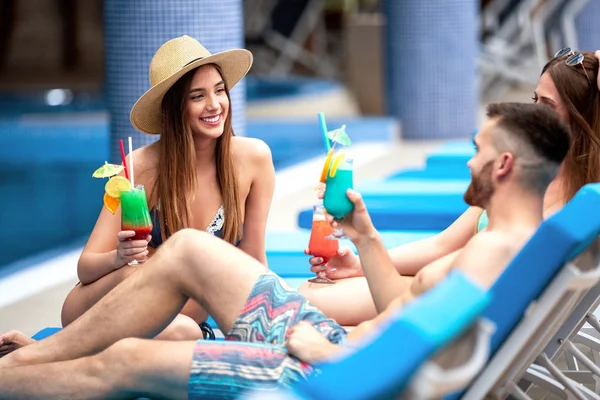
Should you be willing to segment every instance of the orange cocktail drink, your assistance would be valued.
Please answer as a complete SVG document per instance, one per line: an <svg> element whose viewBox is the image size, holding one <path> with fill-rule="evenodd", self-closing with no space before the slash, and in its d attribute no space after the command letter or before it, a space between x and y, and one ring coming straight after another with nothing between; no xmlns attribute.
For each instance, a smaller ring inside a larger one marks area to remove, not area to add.
<svg viewBox="0 0 600 400"><path fill-rule="evenodd" d="M319 257L323 259L323 264L327 263L329 260L337 254L339 247L339 243L337 240L327 239L334 231L333 227L329 223L326 219L324 207L320 205L315 205L313 208L313 217L311 231L308 248L310 254L315 257ZM335 283L325 276L325 271L322 271L317 274L317 277L309 280L310 282L317 283Z"/></svg>

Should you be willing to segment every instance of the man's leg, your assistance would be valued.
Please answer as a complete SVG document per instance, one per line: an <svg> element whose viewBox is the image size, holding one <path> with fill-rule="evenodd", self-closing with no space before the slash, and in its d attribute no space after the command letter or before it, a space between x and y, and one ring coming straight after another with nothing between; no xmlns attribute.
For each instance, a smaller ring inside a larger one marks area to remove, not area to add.
<svg viewBox="0 0 600 400"><path fill-rule="evenodd" d="M95 354L121 339L129 337L153 337L164 329L176 316L190 296L210 313L224 332L228 332L237 318L258 278L266 271L265 267L253 258L224 241L198 230L184 230L178 232L165 242L153 257L142 266L139 271L120 284L83 315L63 330L44 340L22 348L0 359L0 367L68 360Z"/></svg>
<svg viewBox="0 0 600 400"><path fill-rule="evenodd" d="M188 383L194 350L195 342L191 341L172 342L153 340L123 339L97 355L68 361L4 369L0 375L0 399L43 399L58 398L81 399L130 398L146 396L156 398L187 399Z"/></svg>
<svg viewBox="0 0 600 400"><path fill-rule="evenodd" d="M179 399L203 399L208 398L231 399L237 398L248 390L263 390L271 392L278 388L287 387L305 379L311 368L287 354L285 348L269 344L222 341L175 342L129 338L121 340L98 354L73 360L4 369L0 375L0 399L49 399L58 398L81 399L131 398L141 397Z"/></svg>

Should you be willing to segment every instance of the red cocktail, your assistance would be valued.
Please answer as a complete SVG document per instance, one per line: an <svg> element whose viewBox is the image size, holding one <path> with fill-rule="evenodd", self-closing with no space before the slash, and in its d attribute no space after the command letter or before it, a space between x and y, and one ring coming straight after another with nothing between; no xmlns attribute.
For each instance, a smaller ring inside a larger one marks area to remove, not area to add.
<svg viewBox="0 0 600 400"><path fill-rule="evenodd" d="M337 254L339 248L339 244L338 240L326 239L326 237L331 235L334 231L333 227L327 222L323 206L319 205L315 205L313 208L313 218L310 238L308 248L310 254L315 257L321 257L324 264ZM309 282L320 283L333 284L334 282L326 277L325 271L320 271L315 278L310 279Z"/></svg>

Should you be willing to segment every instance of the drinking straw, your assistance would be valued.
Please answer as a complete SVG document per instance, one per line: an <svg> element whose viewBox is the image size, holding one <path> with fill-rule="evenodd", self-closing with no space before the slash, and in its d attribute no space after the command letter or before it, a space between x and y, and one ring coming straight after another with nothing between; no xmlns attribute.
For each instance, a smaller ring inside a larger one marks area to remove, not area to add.
<svg viewBox="0 0 600 400"><path fill-rule="evenodd" d="M330 152L329 151L331 147L330 143L327 137L327 127L324 115L324 113L320 112L322 113L318 113L318 117L321 130L323 137L324 142L325 144L326 152Z"/></svg>
<svg viewBox="0 0 600 400"><path fill-rule="evenodd" d="M123 142L122 139L119 139L120 151L121 153L122 161L124 168L125 177L128 179L129 179L129 173L127 165L126 159Z"/></svg>
<svg viewBox="0 0 600 400"><path fill-rule="evenodd" d="M132 137L128 137L129 152L130 160L130 180L132 188L135 188L134 181L134 169L133 165L134 163L132 149Z"/></svg>

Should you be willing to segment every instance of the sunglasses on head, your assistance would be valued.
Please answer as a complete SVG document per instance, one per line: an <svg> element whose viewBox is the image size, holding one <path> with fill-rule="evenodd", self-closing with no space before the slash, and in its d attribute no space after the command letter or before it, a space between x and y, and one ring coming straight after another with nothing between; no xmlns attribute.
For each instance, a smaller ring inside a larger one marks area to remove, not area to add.
<svg viewBox="0 0 600 400"><path fill-rule="evenodd" d="M584 55L578 52L573 51L570 47L565 47L555 53L554 58L562 57L569 55L569 56L565 61L568 66L574 67L578 65L581 65L588 80L591 85L591 81L583 63L584 59Z"/></svg>

